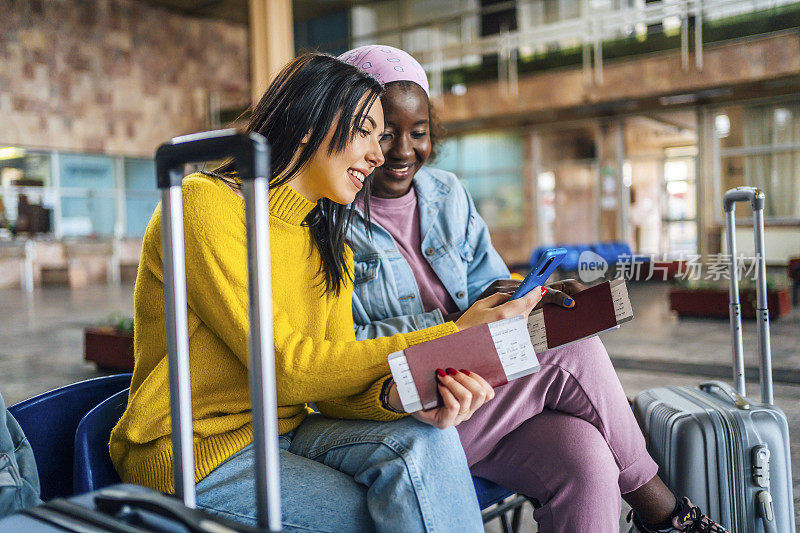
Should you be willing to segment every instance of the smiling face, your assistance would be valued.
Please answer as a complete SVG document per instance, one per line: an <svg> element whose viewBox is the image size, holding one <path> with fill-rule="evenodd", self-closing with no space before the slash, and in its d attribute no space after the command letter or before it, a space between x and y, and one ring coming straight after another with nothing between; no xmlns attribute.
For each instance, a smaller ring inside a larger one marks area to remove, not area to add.
<svg viewBox="0 0 800 533"><path fill-rule="evenodd" d="M372 195L381 198L396 198L404 195L409 191L414 176L430 156L432 148L430 130L429 102L424 90L416 84L401 85L389 84L381 98L386 124L381 137L380 144L386 162L374 171L372 186Z"/></svg>
<svg viewBox="0 0 800 533"><path fill-rule="evenodd" d="M376 99L361 123L357 125L355 137L339 152L328 153L336 125L331 127L322 142L321 146L290 184L296 191L310 201L315 202L321 198L327 198L339 204L349 204L363 187L364 181L373 171L385 161L378 141L384 127L384 118L380 99Z"/></svg>

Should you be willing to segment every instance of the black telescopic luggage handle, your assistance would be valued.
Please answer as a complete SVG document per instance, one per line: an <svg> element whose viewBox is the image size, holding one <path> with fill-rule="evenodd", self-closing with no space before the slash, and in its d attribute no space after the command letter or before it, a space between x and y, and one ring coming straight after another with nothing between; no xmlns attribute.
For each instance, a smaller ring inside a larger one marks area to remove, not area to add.
<svg viewBox="0 0 800 533"><path fill-rule="evenodd" d="M760 367L761 402L773 405L773 392L772 369L769 326L769 315L767 301L766 268L764 237L764 216L765 194L755 187L738 187L725 192L723 202L726 219L727 244L731 268L729 279L731 332L733 337L734 383L738 394L743 397L746 395L741 325L741 310L739 295L735 229L735 203L746 201L750 203L753 212L754 230L754 244L756 267L756 286L757 298L756 313Z"/></svg>
<svg viewBox="0 0 800 533"><path fill-rule="evenodd" d="M229 129L177 137L159 147L156 152L157 185L162 196L162 240L164 271L165 318L167 338L175 493L187 507L195 508L196 499L189 356L182 185L184 164L229 158L233 158L237 176L242 180L246 219L249 290L249 370L256 466L256 498L259 527L273 531L281 531L280 489L276 386L273 332L268 214L269 152L267 140L258 133L245 134Z"/></svg>

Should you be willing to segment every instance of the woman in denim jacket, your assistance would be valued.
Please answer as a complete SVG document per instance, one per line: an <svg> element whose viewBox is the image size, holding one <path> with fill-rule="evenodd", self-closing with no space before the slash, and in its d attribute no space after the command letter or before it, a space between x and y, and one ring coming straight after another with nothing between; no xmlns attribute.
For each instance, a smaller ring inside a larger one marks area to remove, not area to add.
<svg viewBox="0 0 800 533"><path fill-rule="evenodd" d="M618 532L622 497L632 506L635 531L722 531L685 498L677 499L660 479L603 344L595 337L538 354L542 370L497 388L495 397L457 427L471 472L538 501L534 516L542 531L580 532ZM355 257L353 312L357 338L376 338L433 326L456 318L476 300L488 294L512 292L520 282L509 280L509 271L491 244L489 232L467 191L454 174L424 166L434 148L437 130L431 111L427 79L421 66L405 52L388 46L363 46L339 56L384 82L383 106L386 126L380 141L385 163L373 172L368 227L365 221L363 203L357 196L349 238ZM542 289L544 301L572 307L576 304L569 296L583 287L570 279ZM451 376L472 375L468 370L446 369Z"/></svg>

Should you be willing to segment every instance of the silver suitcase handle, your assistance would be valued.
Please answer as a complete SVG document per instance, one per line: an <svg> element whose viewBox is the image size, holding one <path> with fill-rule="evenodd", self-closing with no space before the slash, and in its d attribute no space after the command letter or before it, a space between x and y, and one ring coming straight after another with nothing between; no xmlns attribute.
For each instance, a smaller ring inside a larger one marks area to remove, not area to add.
<svg viewBox="0 0 800 533"><path fill-rule="evenodd" d="M269 150L266 139L258 133L244 134L228 129L177 137L159 147L156 153L157 184L162 196L162 235L166 332L167 336L175 493L187 507L195 508L196 500L189 356L182 184L185 164L232 157L238 177L242 180L245 205L249 294L249 371L256 467L256 502L259 528L281 531L280 487L276 385L272 315L268 206Z"/></svg>
<svg viewBox="0 0 800 533"><path fill-rule="evenodd" d="M736 407L743 410L749 410L751 406L745 397L736 392L732 387L725 382L714 380L715 381L704 382L699 385L700 389L706 392L711 393L713 389L718 389L733 402Z"/></svg>
<svg viewBox="0 0 800 533"><path fill-rule="evenodd" d="M757 266L756 271L756 284L757 300L756 309L760 372L761 401L766 404L773 404L773 389L768 307L767 302L766 273L764 235L764 216L765 194L755 187L737 187L726 192L723 201L726 220L727 245L730 258L730 318L733 341L734 379L736 390L740 396L746 396L741 326L741 308L739 298L739 291L735 233L735 205L739 202L749 201L752 209L754 224L754 240Z"/></svg>

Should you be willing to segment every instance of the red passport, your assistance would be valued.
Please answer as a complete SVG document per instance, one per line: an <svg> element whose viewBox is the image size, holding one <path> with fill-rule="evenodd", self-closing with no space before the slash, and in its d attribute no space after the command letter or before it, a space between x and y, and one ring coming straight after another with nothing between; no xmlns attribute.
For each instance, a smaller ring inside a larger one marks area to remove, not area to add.
<svg viewBox="0 0 800 533"><path fill-rule="evenodd" d="M488 324L483 324L449 335L407 348L404 351L418 394L429 401L423 403L430 403L438 394L436 379L428 379L435 374L436 370L450 368L467 369L478 374L494 387L507 383L507 379L494 344Z"/></svg>
<svg viewBox="0 0 800 533"><path fill-rule="evenodd" d="M575 301L575 307L566 308L553 304L547 304L532 313L528 319L528 328L535 351L539 353L545 350L571 343L616 327L633 318L633 312L624 280L614 280L598 284L571 296Z"/></svg>
<svg viewBox="0 0 800 533"><path fill-rule="evenodd" d="M459 332L410 347L389 356L389 363L404 406L407 412L435 407L441 403L437 385L436 370L449 368L466 369L479 375L495 388L511 380L538 371L539 365L528 333L525 317L519 316L487 324L479 325Z"/></svg>

